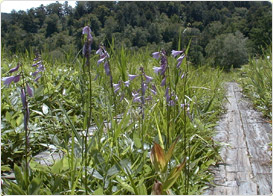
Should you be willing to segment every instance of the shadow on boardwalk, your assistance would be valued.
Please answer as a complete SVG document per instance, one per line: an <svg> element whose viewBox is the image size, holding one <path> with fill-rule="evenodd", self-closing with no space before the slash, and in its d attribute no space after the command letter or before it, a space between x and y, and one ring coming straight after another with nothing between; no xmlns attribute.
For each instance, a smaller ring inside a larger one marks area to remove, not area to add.
<svg viewBox="0 0 273 196"><path fill-rule="evenodd" d="M220 152L220 154L224 162L212 168L215 175L214 185L204 193L210 195L268 195L272 193L272 167L271 158L272 154L268 146L271 141L272 127L262 119L261 114L253 109L251 103L244 97L238 84L234 82L230 82L226 84L228 102L226 104L227 111L220 121L217 127L217 133L213 140L220 142L225 143Z"/></svg>

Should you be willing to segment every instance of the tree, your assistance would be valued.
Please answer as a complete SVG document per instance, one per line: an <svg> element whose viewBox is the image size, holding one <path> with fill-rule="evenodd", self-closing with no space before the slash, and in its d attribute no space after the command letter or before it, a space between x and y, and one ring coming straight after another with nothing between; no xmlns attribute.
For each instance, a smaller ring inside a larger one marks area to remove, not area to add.
<svg viewBox="0 0 273 196"><path fill-rule="evenodd" d="M234 33L223 34L219 35L214 39L210 41L206 48L207 57L209 58L208 62L215 66L222 66L226 68L230 68L233 64L234 67L238 67L242 65L248 61L248 54L246 46L247 37L246 39L241 32L238 31L233 34Z"/></svg>
<svg viewBox="0 0 273 196"><path fill-rule="evenodd" d="M53 33L58 32L59 32L59 19L58 15L54 14L46 18L45 22L46 26L46 37L48 37L52 35Z"/></svg>

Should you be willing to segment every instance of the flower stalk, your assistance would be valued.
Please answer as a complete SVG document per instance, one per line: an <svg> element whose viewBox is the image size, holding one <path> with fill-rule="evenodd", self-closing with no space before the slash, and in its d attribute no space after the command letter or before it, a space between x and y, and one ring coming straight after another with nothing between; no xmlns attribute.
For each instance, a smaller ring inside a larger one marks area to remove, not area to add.
<svg viewBox="0 0 273 196"><path fill-rule="evenodd" d="M87 116L87 122L85 134L84 139L84 164L85 168L84 171L85 175L84 182L85 188L85 192L86 196L88 194L87 175L87 171L88 161L87 157L88 139L88 130L91 125L92 115L92 80L90 63L91 47L92 41L93 43L93 38L91 34L91 30L89 26L85 26L82 31L82 34L85 35L84 38L83 54L84 58L83 63L83 72L85 70L85 66L87 66L88 70L88 75L89 87L88 91L89 91L88 97L86 105L87 105L87 110L88 110L86 114ZM73 151L74 151L73 147L72 150ZM72 156L74 156L73 153Z"/></svg>

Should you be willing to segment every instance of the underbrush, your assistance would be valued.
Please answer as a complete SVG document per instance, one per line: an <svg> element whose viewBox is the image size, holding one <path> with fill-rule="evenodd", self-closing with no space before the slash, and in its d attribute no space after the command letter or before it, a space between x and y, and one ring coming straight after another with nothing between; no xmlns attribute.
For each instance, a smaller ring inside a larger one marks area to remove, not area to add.
<svg viewBox="0 0 273 196"><path fill-rule="evenodd" d="M239 70L237 78L242 87L245 94L251 99L253 103L255 108L262 112L264 116L270 119L272 118L272 52L270 47L268 50L264 52L263 56L258 58L254 58L250 59L249 64L244 66Z"/></svg>
<svg viewBox="0 0 273 196"><path fill-rule="evenodd" d="M157 59L147 52L131 53L123 49L118 51L111 45L107 59L103 59L103 63L98 64L98 60L102 60L102 54L92 54L88 60L79 56L75 57L68 56L64 62L54 59L54 63L46 59L46 54L42 54L41 58L45 69L37 82L28 82L35 95L28 97L29 116L27 130L25 126L26 120L21 108L26 108L21 102L23 83L11 83L8 87L2 84L1 109L1 133L2 137L1 154L1 174L14 171L16 180L12 181L5 178L2 187L3 194L149 194L153 193L170 194L199 194L208 187L213 177L209 172L208 167L220 160L218 153L219 146L213 142L214 127L217 120L222 111L222 101L224 97L223 80L223 74L221 70L207 66L197 68L190 66L186 59L187 51L179 53L182 57L181 65L177 66L178 59L161 51L156 55L162 55ZM25 80L33 81L33 65L34 54L26 54L22 56L14 56L10 58L3 55L1 66L2 77L10 77L9 69L20 63L22 68ZM43 165L35 161L35 155L44 150L63 153L63 157L49 165ZM162 66L163 58L167 61L166 74L154 73Z"/></svg>

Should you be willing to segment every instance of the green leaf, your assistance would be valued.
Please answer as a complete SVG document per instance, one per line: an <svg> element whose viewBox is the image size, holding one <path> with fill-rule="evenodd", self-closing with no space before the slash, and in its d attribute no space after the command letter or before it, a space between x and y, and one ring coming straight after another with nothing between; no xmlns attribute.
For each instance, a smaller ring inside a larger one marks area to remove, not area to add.
<svg viewBox="0 0 273 196"><path fill-rule="evenodd" d="M38 178L33 178L28 188L28 193L32 195L37 195L41 185L41 180Z"/></svg>
<svg viewBox="0 0 273 196"><path fill-rule="evenodd" d="M51 170L52 169L51 171L56 174L58 174L62 171L63 165L63 159L60 160L55 162L56 163L52 166Z"/></svg>
<svg viewBox="0 0 273 196"><path fill-rule="evenodd" d="M13 183L11 183L10 186L11 191L11 195L27 195L25 191L17 185Z"/></svg>
<svg viewBox="0 0 273 196"><path fill-rule="evenodd" d="M184 162L172 169L169 175L163 184L163 191L167 191L168 189L172 187L172 186L176 181L179 176L181 171L184 167L186 163L186 159Z"/></svg>
<svg viewBox="0 0 273 196"><path fill-rule="evenodd" d="M11 167L10 169L9 165L1 165L1 171L11 171Z"/></svg>
<svg viewBox="0 0 273 196"><path fill-rule="evenodd" d="M137 185L138 194L141 195L147 195L147 190L144 182L144 178L140 178L142 179L139 181L138 187Z"/></svg>
<svg viewBox="0 0 273 196"><path fill-rule="evenodd" d="M176 144L179 138L179 135L174 142L173 142L168 151L165 155L165 160L167 164L170 160L174 150Z"/></svg>
<svg viewBox="0 0 273 196"><path fill-rule="evenodd" d="M82 146L82 141L80 136L76 129L75 128L74 124L73 124L68 115L59 99L57 99L58 102L62 110L62 111L66 117L70 125L72 130L81 146L82 148L83 144Z"/></svg>
<svg viewBox="0 0 273 196"><path fill-rule="evenodd" d="M18 118L17 117L16 122L17 126L21 125L22 122L24 117L23 114L20 114Z"/></svg>
<svg viewBox="0 0 273 196"><path fill-rule="evenodd" d="M49 172L49 170L47 166L42 165L35 161L31 160L29 164L30 168L34 171Z"/></svg>
<svg viewBox="0 0 273 196"><path fill-rule="evenodd" d="M14 165L14 172L16 180L19 186L23 188L24 189L26 188L26 184L24 179L23 176L23 175L20 168L15 164Z"/></svg>
<svg viewBox="0 0 273 196"><path fill-rule="evenodd" d="M137 133L135 131L133 134L133 139L134 143L137 148L141 148L142 146L141 140L140 139Z"/></svg>
<svg viewBox="0 0 273 196"><path fill-rule="evenodd" d="M118 173L119 171L117 167L116 166L117 165L112 166L107 172L107 176L112 176Z"/></svg>
<svg viewBox="0 0 273 196"><path fill-rule="evenodd" d="M133 194L135 194L134 189L129 185L119 178L116 178L119 183L122 187L123 188L128 191L132 193Z"/></svg>
<svg viewBox="0 0 273 196"><path fill-rule="evenodd" d="M12 118L11 114L7 111L5 116L6 120L6 121L10 122L11 118Z"/></svg>
<svg viewBox="0 0 273 196"><path fill-rule="evenodd" d="M96 170L93 170L92 172L92 176L97 179L102 180L104 179L102 175Z"/></svg>
<svg viewBox="0 0 273 196"><path fill-rule="evenodd" d="M104 195L103 190L103 189L104 188L100 187L94 191L93 194L94 195Z"/></svg>
<svg viewBox="0 0 273 196"><path fill-rule="evenodd" d="M157 128L158 132L158 135L160 143L161 148L163 148L164 150L164 146L161 133L160 130L160 128L159 128L157 120L156 115L154 115Z"/></svg>

